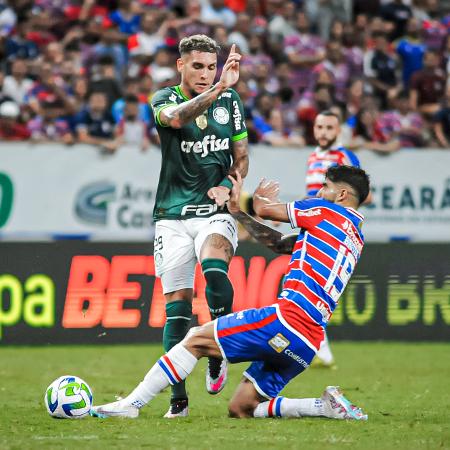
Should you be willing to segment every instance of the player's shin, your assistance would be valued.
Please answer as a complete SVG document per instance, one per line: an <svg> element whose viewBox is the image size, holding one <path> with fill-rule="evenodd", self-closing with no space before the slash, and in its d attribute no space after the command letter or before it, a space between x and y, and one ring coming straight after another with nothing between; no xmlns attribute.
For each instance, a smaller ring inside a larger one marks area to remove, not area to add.
<svg viewBox="0 0 450 450"><path fill-rule="evenodd" d="M167 352L184 339L190 327L190 321L192 314L192 305L190 302L183 300L176 300L166 304L166 322L163 334L163 342L164 350ZM183 399L187 399L187 395L184 381L172 386L172 393L171 397L173 401Z"/></svg>
<svg viewBox="0 0 450 450"><path fill-rule="evenodd" d="M281 397L276 397L268 401L260 403L254 410L253 416L257 418L284 417L311 417L324 416L324 407L322 399L317 398L297 399L292 399Z"/></svg>
<svg viewBox="0 0 450 450"><path fill-rule="evenodd" d="M232 313L233 287L228 277L228 264L223 260L219 259L207 258L202 261L202 268L206 281L206 287L205 292L210 312L213 319ZM210 357L208 360L208 367L206 375L206 387L208 392L214 395L219 393L225 386L227 379L227 363L221 359Z"/></svg>
<svg viewBox="0 0 450 450"><path fill-rule="evenodd" d="M202 270L206 280L206 287L205 292L212 319L228 314L232 312L232 305L234 292L233 287L228 277L228 265L224 260L209 258L202 261Z"/></svg>
<svg viewBox="0 0 450 450"><path fill-rule="evenodd" d="M197 362L197 358L181 344L177 344L167 353L159 359L146 375L141 383L135 388L133 392L123 399L124 404L132 405L138 408L142 407L152 400L157 394L170 385L175 385L183 381L193 370Z"/></svg>

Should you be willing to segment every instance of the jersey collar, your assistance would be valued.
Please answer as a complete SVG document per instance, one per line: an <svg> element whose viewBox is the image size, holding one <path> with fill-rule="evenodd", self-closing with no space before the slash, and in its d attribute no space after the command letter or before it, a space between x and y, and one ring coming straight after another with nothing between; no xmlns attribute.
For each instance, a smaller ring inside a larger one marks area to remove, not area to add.
<svg viewBox="0 0 450 450"><path fill-rule="evenodd" d="M175 85L175 89L178 94L186 101L190 100L183 92L181 88L181 85L177 85L176 87Z"/></svg>

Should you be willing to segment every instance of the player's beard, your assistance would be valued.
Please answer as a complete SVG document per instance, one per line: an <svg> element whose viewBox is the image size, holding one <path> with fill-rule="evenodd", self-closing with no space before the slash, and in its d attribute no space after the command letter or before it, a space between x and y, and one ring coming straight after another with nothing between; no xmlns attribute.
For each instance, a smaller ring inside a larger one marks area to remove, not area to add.
<svg viewBox="0 0 450 450"><path fill-rule="evenodd" d="M337 136L333 139L326 139L326 145L324 146L320 144L319 145L319 146L322 150L326 150L331 148L336 142L337 138Z"/></svg>

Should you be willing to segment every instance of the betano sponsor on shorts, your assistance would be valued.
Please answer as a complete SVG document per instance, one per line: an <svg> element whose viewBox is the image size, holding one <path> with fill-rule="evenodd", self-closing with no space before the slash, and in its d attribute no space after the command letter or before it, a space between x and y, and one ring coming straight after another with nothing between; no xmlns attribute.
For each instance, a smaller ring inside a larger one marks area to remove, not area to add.
<svg viewBox="0 0 450 450"><path fill-rule="evenodd" d="M190 153L191 151L195 153L200 153L202 158L206 157L210 152L214 152L226 150L230 148L229 142L229 138L217 139L215 135L206 135L202 141L181 141L181 150L185 153Z"/></svg>

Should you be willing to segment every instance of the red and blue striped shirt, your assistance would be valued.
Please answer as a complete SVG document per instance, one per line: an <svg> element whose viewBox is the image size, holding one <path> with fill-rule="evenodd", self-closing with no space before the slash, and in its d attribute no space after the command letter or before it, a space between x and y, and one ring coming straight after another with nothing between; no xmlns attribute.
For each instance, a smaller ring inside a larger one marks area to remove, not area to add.
<svg viewBox="0 0 450 450"><path fill-rule="evenodd" d="M360 163L356 155L343 147L339 147L334 149L322 149L318 146L310 155L307 162L306 187L306 195L309 197L315 197L320 189L325 179L325 175L328 169L333 166L349 165L351 166L360 167Z"/></svg>
<svg viewBox="0 0 450 450"><path fill-rule="evenodd" d="M351 208L344 207L319 198L311 198L305 200L292 202L287 205L288 213L292 227L301 229L295 244L279 298L280 311L285 320L318 349L323 338L323 331L332 315L360 257L364 242L364 238L361 229L364 217Z"/></svg>

